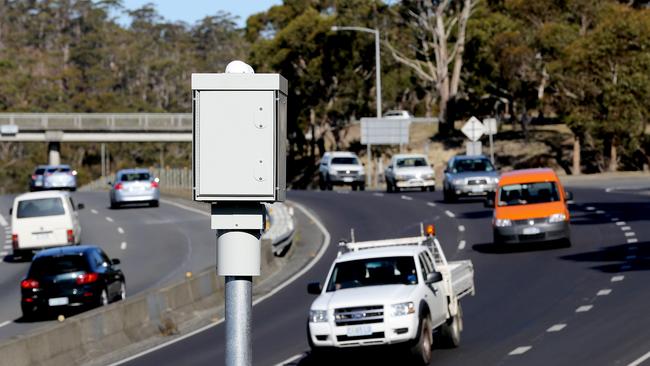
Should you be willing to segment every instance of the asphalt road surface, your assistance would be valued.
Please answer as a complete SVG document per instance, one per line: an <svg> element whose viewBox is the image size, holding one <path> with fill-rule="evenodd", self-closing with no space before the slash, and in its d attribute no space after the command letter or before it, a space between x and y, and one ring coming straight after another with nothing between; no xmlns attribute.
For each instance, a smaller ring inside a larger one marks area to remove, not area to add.
<svg viewBox="0 0 650 366"><path fill-rule="evenodd" d="M650 297L647 287L650 265L650 196L632 189L606 191L604 187L573 188L576 203L572 205L572 246L568 248L536 245L496 248L491 245L491 211L484 208L480 199L444 204L440 193L405 192L392 194L365 192L290 192L289 198L311 209L328 229L335 244L339 238L348 238L350 228L354 228L357 240L365 240L418 235L420 222L437 224L439 238L449 259L470 259L474 262L477 294L462 301L465 327L460 348L454 349L434 349L432 365L629 365L650 351L650 318L647 314ZM306 283L315 280L323 281L336 253L335 245L331 245L324 256L303 277L254 308L253 323L254 365L286 365L348 364L357 361L363 364L407 364L401 352L375 350L337 354L328 360L317 359L309 354L306 336L307 312L314 297L306 293ZM224 361L224 329L223 324L132 360L127 365L222 365Z"/></svg>

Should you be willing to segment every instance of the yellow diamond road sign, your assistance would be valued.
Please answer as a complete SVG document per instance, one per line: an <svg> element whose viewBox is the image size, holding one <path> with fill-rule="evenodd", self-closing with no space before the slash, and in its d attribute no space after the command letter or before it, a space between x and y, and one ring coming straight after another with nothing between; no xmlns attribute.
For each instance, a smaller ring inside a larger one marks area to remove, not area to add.
<svg viewBox="0 0 650 366"><path fill-rule="evenodd" d="M481 136L485 133L485 125L477 118L473 116L462 126L461 130L468 138L469 140L474 142L479 140Z"/></svg>

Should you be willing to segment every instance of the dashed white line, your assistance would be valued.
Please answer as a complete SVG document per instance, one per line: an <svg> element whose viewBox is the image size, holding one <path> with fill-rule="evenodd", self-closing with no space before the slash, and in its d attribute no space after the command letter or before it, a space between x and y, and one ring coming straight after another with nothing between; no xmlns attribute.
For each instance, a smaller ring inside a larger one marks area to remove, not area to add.
<svg viewBox="0 0 650 366"><path fill-rule="evenodd" d="M285 365L293 362L296 361L304 356L304 354L297 354L281 362L274 365L275 366L283 366Z"/></svg>
<svg viewBox="0 0 650 366"><path fill-rule="evenodd" d="M427 202L427 205L431 207L436 207L436 203L432 202Z"/></svg>
<svg viewBox="0 0 650 366"><path fill-rule="evenodd" d="M1 323L0 324L0 328L8 325L12 323L12 321L5 321Z"/></svg>
<svg viewBox="0 0 650 366"><path fill-rule="evenodd" d="M585 305L578 307L575 311L576 313L585 312L586 312L590 311L593 307L593 305Z"/></svg>
<svg viewBox="0 0 650 366"><path fill-rule="evenodd" d="M105 219L109 222L113 222L114 220L110 217L106 217Z"/></svg>
<svg viewBox="0 0 650 366"><path fill-rule="evenodd" d="M94 209L91 209L91 212L94 214L98 214L98 211Z"/></svg>
<svg viewBox="0 0 650 366"><path fill-rule="evenodd" d="M1 215L0 216L0 226L5 227L9 224L8 223L5 218Z"/></svg>
<svg viewBox="0 0 650 366"><path fill-rule="evenodd" d="M626 222L623 221L619 221L615 223L617 224L615 225L622 226L626 225Z"/></svg>
<svg viewBox="0 0 650 366"><path fill-rule="evenodd" d="M638 241L638 239L636 238L628 238L627 241L627 243L637 243ZM632 248L631 246L630 248ZM635 246L634 248L636 248Z"/></svg>
<svg viewBox="0 0 650 366"><path fill-rule="evenodd" d="M466 241L464 240L460 240L459 242L458 249L460 250L464 249L466 245Z"/></svg>
<svg viewBox="0 0 650 366"><path fill-rule="evenodd" d="M596 208L592 206L589 206L585 208L587 209L585 210L590 211L594 211Z"/></svg>
<svg viewBox="0 0 650 366"><path fill-rule="evenodd" d="M623 231L630 231L631 229L631 227L629 226L622 226L621 229Z"/></svg>
<svg viewBox="0 0 650 366"><path fill-rule="evenodd" d="M401 198L401 199L410 201L414 199L413 198L409 196L402 195Z"/></svg>
<svg viewBox="0 0 650 366"><path fill-rule="evenodd" d="M637 256L635 255L630 255L626 257L626 260L633 260L637 259Z"/></svg>
<svg viewBox="0 0 650 366"><path fill-rule="evenodd" d="M626 232L623 234L627 237L631 237L637 235L633 232Z"/></svg>
<svg viewBox="0 0 650 366"><path fill-rule="evenodd" d="M645 354L631 363L626 366L638 366L642 364L645 361L649 359L650 359L650 351Z"/></svg>
<svg viewBox="0 0 650 366"><path fill-rule="evenodd" d="M465 227L463 225L459 225L458 227L458 231L460 232L464 232L465 231Z"/></svg>
<svg viewBox="0 0 650 366"><path fill-rule="evenodd" d="M124 234L124 231L122 227L118 227L117 230L120 234Z"/></svg>
<svg viewBox="0 0 650 366"><path fill-rule="evenodd" d="M611 294L612 290L610 289L602 289L598 291L597 296L606 296L610 294Z"/></svg>
<svg viewBox="0 0 650 366"><path fill-rule="evenodd" d="M448 210L446 210L445 213L448 217L453 218L455 217L455 214L452 212Z"/></svg>
<svg viewBox="0 0 650 366"><path fill-rule="evenodd" d="M522 347L518 347L510 352L508 355L512 355L510 356L516 355L520 355L525 353L531 349L533 347L531 346L520 346Z"/></svg>
<svg viewBox="0 0 650 366"><path fill-rule="evenodd" d="M565 328L566 326L566 324L562 323L558 323L560 324L556 324L547 329L546 332L558 332Z"/></svg>
<svg viewBox="0 0 650 366"><path fill-rule="evenodd" d="M382 197L385 195L382 193L377 192L372 194L375 196Z"/></svg>
<svg viewBox="0 0 650 366"><path fill-rule="evenodd" d="M610 281L613 282L619 282L624 280L625 276L623 275L616 275L618 276L613 276Z"/></svg>
<svg viewBox="0 0 650 366"><path fill-rule="evenodd" d="M597 210L596 213L597 214L605 214L605 211L601 210Z"/></svg>
<svg viewBox="0 0 650 366"><path fill-rule="evenodd" d="M127 246L127 243L126 242L122 242L120 246L121 251L122 250L126 250Z"/></svg>

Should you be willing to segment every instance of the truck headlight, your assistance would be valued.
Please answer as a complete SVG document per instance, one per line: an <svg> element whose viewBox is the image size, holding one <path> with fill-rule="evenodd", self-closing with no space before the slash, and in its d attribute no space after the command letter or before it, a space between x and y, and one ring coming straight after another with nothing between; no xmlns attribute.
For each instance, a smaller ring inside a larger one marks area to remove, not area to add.
<svg viewBox="0 0 650 366"><path fill-rule="evenodd" d="M434 174L432 173L426 173L421 175L421 178L427 180L432 179L434 178Z"/></svg>
<svg viewBox="0 0 650 366"><path fill-rule="evenodd" d="M335 170L329 170L329 174L331 175L335 175L333 176L337 175L337 171Z"/></svg>
<svg viewBox="0 0 650 366"><path fill-rule="evenodd" d="M495 219L494 221L494 225L497 227L507 227L512 226L512 221L508 219Z"/></svg>
<svg viewBox="0 0 650 366"><path fill-rule="evenodd" d="M460 185L464 183L464 180L462 179L453 179L452 182L454 185Z"/></svg>
<svg viewBox="0 0 650 366"><path fill-rule="evenodd" d="M558 214L554 214L548 217L548 222L551 223L555 223L562 222L566 221L566 215L562 213L556 213Z"/></svg>
<svg viewBox="0 0 650 366"><path fill-rule="evenodd" d="M404 302L406 303L393 304L392 307L392 315L395 316L401 316L415 313L415 307L413 302Z"/></svg>
<svg viewBox="0 0 650 366"><path fill-rule="evenodd" d="M318 323L327 322L328 320L327 311L325 310L310 310L309 315L309 321L312 323Z"/></svg>

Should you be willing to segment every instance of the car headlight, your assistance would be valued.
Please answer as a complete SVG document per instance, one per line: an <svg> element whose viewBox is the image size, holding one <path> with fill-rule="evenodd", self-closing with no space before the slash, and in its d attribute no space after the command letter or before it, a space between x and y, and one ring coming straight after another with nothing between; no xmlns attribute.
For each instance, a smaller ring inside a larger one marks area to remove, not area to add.
<svg viewBox="0 0 650 366"><path fill-rule="evenodd" d="M558 214L554 214L548 217L548 222L551 223L555 223L562 222L566 221L566 215L562 213L556 213Z"/></svg>
<svg viewBox="0 0 650 366"><path fill-rule="evenodd" d="M392 315L395 316L401 316L415 313L415 307L413 302L404 302L406 303L393 304L392 307Z"/></svg>
<svg viewBox="0 0 650 366"><path fill-rule="evenodd" d="M310 310L309 315L309 321L312 323L318 323L327 322L328 320L327 311L325 310Z"/></svg>
<svg viewBox="0 0 650 366"><path fill-rule="evenodd" d="M329 170L329 174L332 175L337 175L337 171L335 170Z"/></svg>
<svg viewBox="0 0 650 366"><path fill-rule="evenodd" d="M493 179L492 177L492 181L494 184L498 184L499 182L499 177L494 177Z"/></svg>
<svg viewBox="0 0 650 366"><path fill-rule="evenodd" d="M434 174L432 173L424 173L426 174L422 174L421 177L423 179L432 179L434 178Z"/></svg>
<svg viewBox="0 0 650 366"><path fill-rule="evenodd" d="M460 185L464 183L464 180L462 179L453 179L452 182L454 185Z"/></svg>
<svg viewBox="0 0 650 366"><path fill-rule="evenodd" d="M397 180L407 180L408 178L408 176L403 174L397 174L396 177Z"/></svg>
<svg viewBox="0 0 650 366"><path fill-rule="evenodd" d="M494 225L497 227L507 227L512 226L512 221L508 219L495 219L494 221Z"/></svg>

